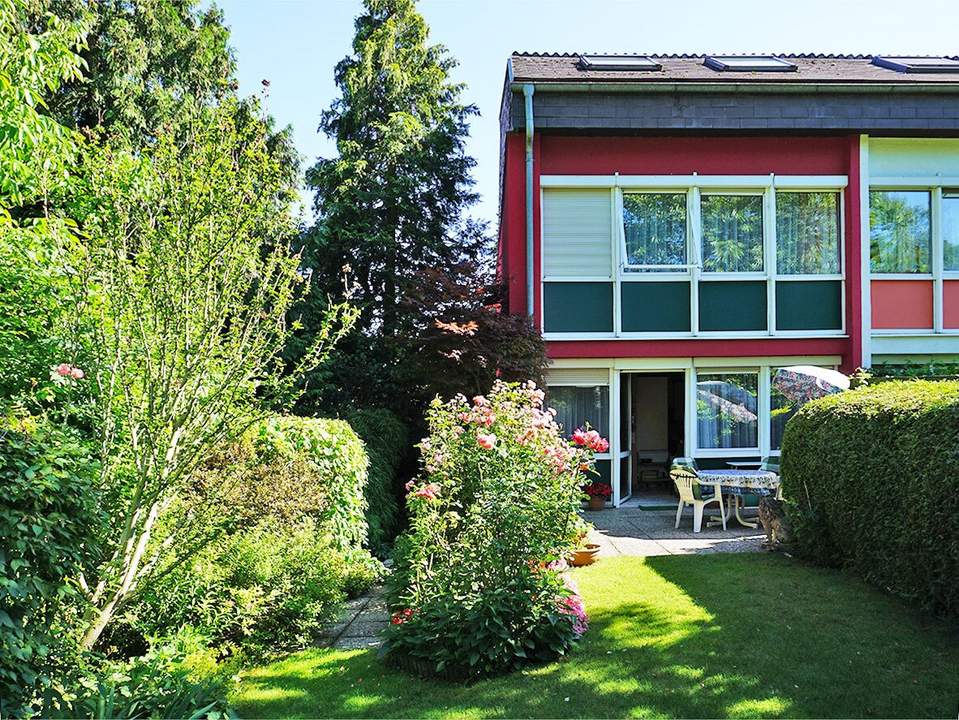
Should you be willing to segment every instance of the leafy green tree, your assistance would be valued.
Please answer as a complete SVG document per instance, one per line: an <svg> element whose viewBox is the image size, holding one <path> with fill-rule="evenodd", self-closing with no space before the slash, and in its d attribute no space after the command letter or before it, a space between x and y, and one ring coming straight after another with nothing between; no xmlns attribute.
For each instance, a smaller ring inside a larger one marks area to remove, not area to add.
<svg viewBox="0 0 959 720"><path fill-rule="evenodd" d="M349 266L355 301L363 313L355 332L337 350L338 361L329 365L327 375L311 377L310 405L353 402L362 405L389 402L408 415L409 395L397 381L397 369L410 362L404 337L417 333L418 318L402 306L404 294L422 272L476 257L486 239L482 230L465 222L464 213L475 200L471 171L476 162L464 151L469 119L478 111L461 100L463 86L449 79L455 62L442 46L428 43L428 29L413 0L367 0L357 23L352 53L337 65L334 78L342 94L323 115L320 128L336 142L338 157L319 160L306 174L314 190L318 222L304 238L306 264L315 269L316 284L309 304L323 309L327 295L338 292L343 268ZM307 318L307 339L313 330Z"/></svg>
<svg viewBox="0 0 959 720"><path fill-rule="evenodd" d="M68 18L86 16L91 19L90 42L80 53L85 65L84 76L63 84L52 97L51 106L57 119L65 125L79 129L98 128L127 133L130 140L150 136L180 115L184 105L212 105L235 94L235 63L228 44L229 36L221 11L211 5L201 10L192 0L44 0L44 4L56 15Z"/></svg>
<svg viewBox="0 0 959 720"><path fill-rule="evenodd" d="M319 363L331 342L354 322L355 312L341 302L330 305L321 328L291 372L279 355L297 325L289 321L289 312L306 287L298 256L290 251L289 240L295 233L289 211L288 171L270 152L265 123L244 122L233 101L200 110L176 129L160 133L152 146L134 151L120 146L94 150L85 161L87 187L79 195L77 212L88 238L89 260L83 271L97 294L90 305L99 331L95 379L100 391L105 456L103 484L109 497L110 529L103 541L103 562L82 583L90 607L83 621L83 647L92 648L117 613L152 576L160 559L175 553L185 560L213 538L196 536L188 515L167 513L192 473L214 448L234 440L269 409L290 402L298 375ZM156 540L155 529L165 522L162 543Z"/></svg>

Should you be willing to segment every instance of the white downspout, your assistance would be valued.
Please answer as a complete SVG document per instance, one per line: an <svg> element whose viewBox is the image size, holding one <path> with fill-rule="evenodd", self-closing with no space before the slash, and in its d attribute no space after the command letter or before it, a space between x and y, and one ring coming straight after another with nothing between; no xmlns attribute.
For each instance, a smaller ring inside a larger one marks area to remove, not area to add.
<svg viewBox="0 0 959 720"><path fill-rule="evenodd" d="M534 86L530 84L524 84L523 89L525 104L525 148L526 192L526 292L527 314L532 318L534 310L534 284L533 259L534 255L533 198L533 139L534 131L533 100Z"/></svg>

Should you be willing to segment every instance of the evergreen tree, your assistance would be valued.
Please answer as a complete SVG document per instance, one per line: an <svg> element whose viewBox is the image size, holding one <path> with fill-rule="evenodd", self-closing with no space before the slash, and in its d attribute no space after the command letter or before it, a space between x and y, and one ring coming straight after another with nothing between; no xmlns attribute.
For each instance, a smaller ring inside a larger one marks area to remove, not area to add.
<svg viewBox="0 0 959 720"><path fill-rule="evenodd" d="M478 110L462 100L463 87L449 78L455 63L443 46L429 43L428 29L413 0L366 0L364 11L356 20L353 52L335 67L335 80L342 94L322 116L320 128L336 142L338 157L319 160L306 176L315 193L316 224L305 237L305 254L318 277L312 302L322 308L326 295L341 292L341 286L323 286L323 279L342 278L342 268L348 267L354 302L363 310L358 329L337 348L338 361L331 362L324 377L315 376L308 396L314 407L347 403L388 404L407 415L417 415L418 389L431 387L428 378L417 377L416 344L408 341L424 331L421 284L424 275L478 261L489 242L484 225L467 221L464 214L476 200L471 172L476 162L465 151L470 119ZM419 298L415 304L403 300L412 293Z"/></svg>

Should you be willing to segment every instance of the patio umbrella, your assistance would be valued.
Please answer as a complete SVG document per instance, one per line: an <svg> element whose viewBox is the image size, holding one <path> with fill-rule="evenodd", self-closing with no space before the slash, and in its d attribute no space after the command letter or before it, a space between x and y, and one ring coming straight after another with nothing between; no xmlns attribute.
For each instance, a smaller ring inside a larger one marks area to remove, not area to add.
<svg viewBox="0 0 959 720"><path fill-rule="evenodd" d="M791 366L778 369L772 381L773 387L790 400L797 403L804 403L817 398L849 389L849 378L837 371L813 366Z"/></svg>

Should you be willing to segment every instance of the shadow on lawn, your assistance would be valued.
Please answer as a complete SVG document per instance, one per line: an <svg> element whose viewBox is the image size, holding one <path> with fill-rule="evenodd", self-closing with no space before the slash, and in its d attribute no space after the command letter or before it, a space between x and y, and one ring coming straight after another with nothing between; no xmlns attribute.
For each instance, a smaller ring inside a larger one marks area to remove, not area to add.
<svg viewBox="0 0 959 720"><path fill-rule="evenodd" d="M841 576L766 556L676 556L608 559L579 575L591 601L591 630L569 660L465 686L417 680L385 667L374 652L309 651L248 674L238 701L240 714L249 717L444 717L596 717L655 716L690 717L753 716L954 716L957 685L951 673L959 658L939 623L925 629L903 606Z"/></svg>

